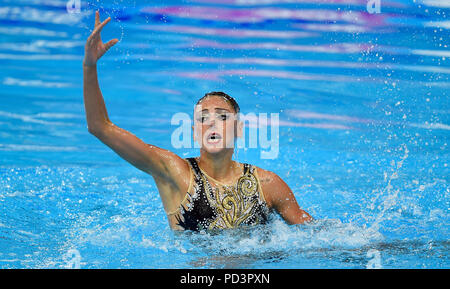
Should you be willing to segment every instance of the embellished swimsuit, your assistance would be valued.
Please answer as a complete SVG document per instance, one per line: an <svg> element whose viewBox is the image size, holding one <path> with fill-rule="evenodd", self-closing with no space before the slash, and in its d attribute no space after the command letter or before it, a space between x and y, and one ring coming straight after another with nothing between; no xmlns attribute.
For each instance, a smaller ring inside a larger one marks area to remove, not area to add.
<svg viewBox="0 0 450 289"><path fill-rule="evenodd" d="M220 183L207 175L199 166L195 158L186 158L191 170L188 192L177 210L167 213L171 227L176 230L187 230L198 231L220 229L233 228L243 225L253 225L267 222L269 210L263 194L255 166L244 163L244 167L242 175L234 185L228 185ZM212 187L208 178L218 185L216 187Z"/></svg>

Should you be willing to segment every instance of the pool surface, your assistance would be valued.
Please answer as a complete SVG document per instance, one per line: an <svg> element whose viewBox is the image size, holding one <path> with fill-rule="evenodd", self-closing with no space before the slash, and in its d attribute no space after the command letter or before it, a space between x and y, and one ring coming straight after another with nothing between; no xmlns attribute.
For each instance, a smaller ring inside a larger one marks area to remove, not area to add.
<svg viewBox="0 0 450 289"><path fill-rule="evenodd" d="M379 13L368 13L366 0L279 0L111 1L80 1L67 8L67 1L1 0L0 12L0 268L449 268L449 225L450 57L450 3L438 0L394 1L381 0ZM93 26L95 9L100 9L101 19L112 18L101 34L104 41L114 38L121 40L98 62L99 81L111 121L151 144L174 151L181 157L199 156L199 149L173 146L171 136L177 127L170 122L176 112L191 115L196 100L209 91L224 91L237 99L243 113L265 114L276 113L279 117L279 150L277 158L261 158L261 148L238 148L233 159L276 172L292 189L300 205L317 220L313 225L288 226L275 214L268 225L225 231L216 235L171 231L153 178L131 166L88 132L84 112L82 84L82 63L85 41Z"/></svg>

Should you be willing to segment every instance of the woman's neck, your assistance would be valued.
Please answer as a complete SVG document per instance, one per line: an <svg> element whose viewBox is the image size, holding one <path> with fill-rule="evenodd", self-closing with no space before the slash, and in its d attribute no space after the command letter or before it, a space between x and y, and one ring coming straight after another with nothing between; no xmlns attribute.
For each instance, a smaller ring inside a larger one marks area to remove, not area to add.
<svg viewBox="0 0 450 289"><path fill-rule="evenodd" d="M200 156L198 160L198 164L201 168L204 171L211 177L218 181L225 183L229 183L228 180L234 180L235 177L241 169L238 163L232 160L233 150L227 150L222 153L216 154L211 154L205 151L201 150Z"/></svg>

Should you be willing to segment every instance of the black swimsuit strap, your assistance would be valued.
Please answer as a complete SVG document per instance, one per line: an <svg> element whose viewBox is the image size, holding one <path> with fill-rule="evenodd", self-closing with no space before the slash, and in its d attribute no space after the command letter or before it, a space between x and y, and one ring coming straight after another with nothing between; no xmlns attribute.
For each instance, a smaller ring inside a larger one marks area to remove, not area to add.
<svg viewBox="0 0 450 289"><path fill-rule="evenodd" d="M194 170L194 174L197 180L198 178L199 180L201 173L200 169L195 158L191 157L192 158L187 158L188 161L191 165Z"/></svg>
<svg viewBox="0 0 450 289"><path fill-rule="evenodd" d="M242 164L244 165L244 175L245 175L249 172L250 168L250 165L246 163Z"/></svg>

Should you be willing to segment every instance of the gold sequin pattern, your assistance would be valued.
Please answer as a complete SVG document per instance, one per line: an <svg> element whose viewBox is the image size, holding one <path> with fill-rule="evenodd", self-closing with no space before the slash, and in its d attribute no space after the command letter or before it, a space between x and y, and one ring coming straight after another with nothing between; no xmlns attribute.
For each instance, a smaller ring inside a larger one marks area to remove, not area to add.
<svg viewBox="0 0 450 289"><path fill-rule="evenodd" d="M235 228L253 216L256 209L260 202L261 199L259 195L258 184L256 177L250 172L248 173L240 177L240 178L235 186L231 186L221 185L213 189L203 174L202 177L202 181L206 190L207 199L211 206L216 209L217 217L210 224L208 227L209 230L216 229Z"/></svg>

